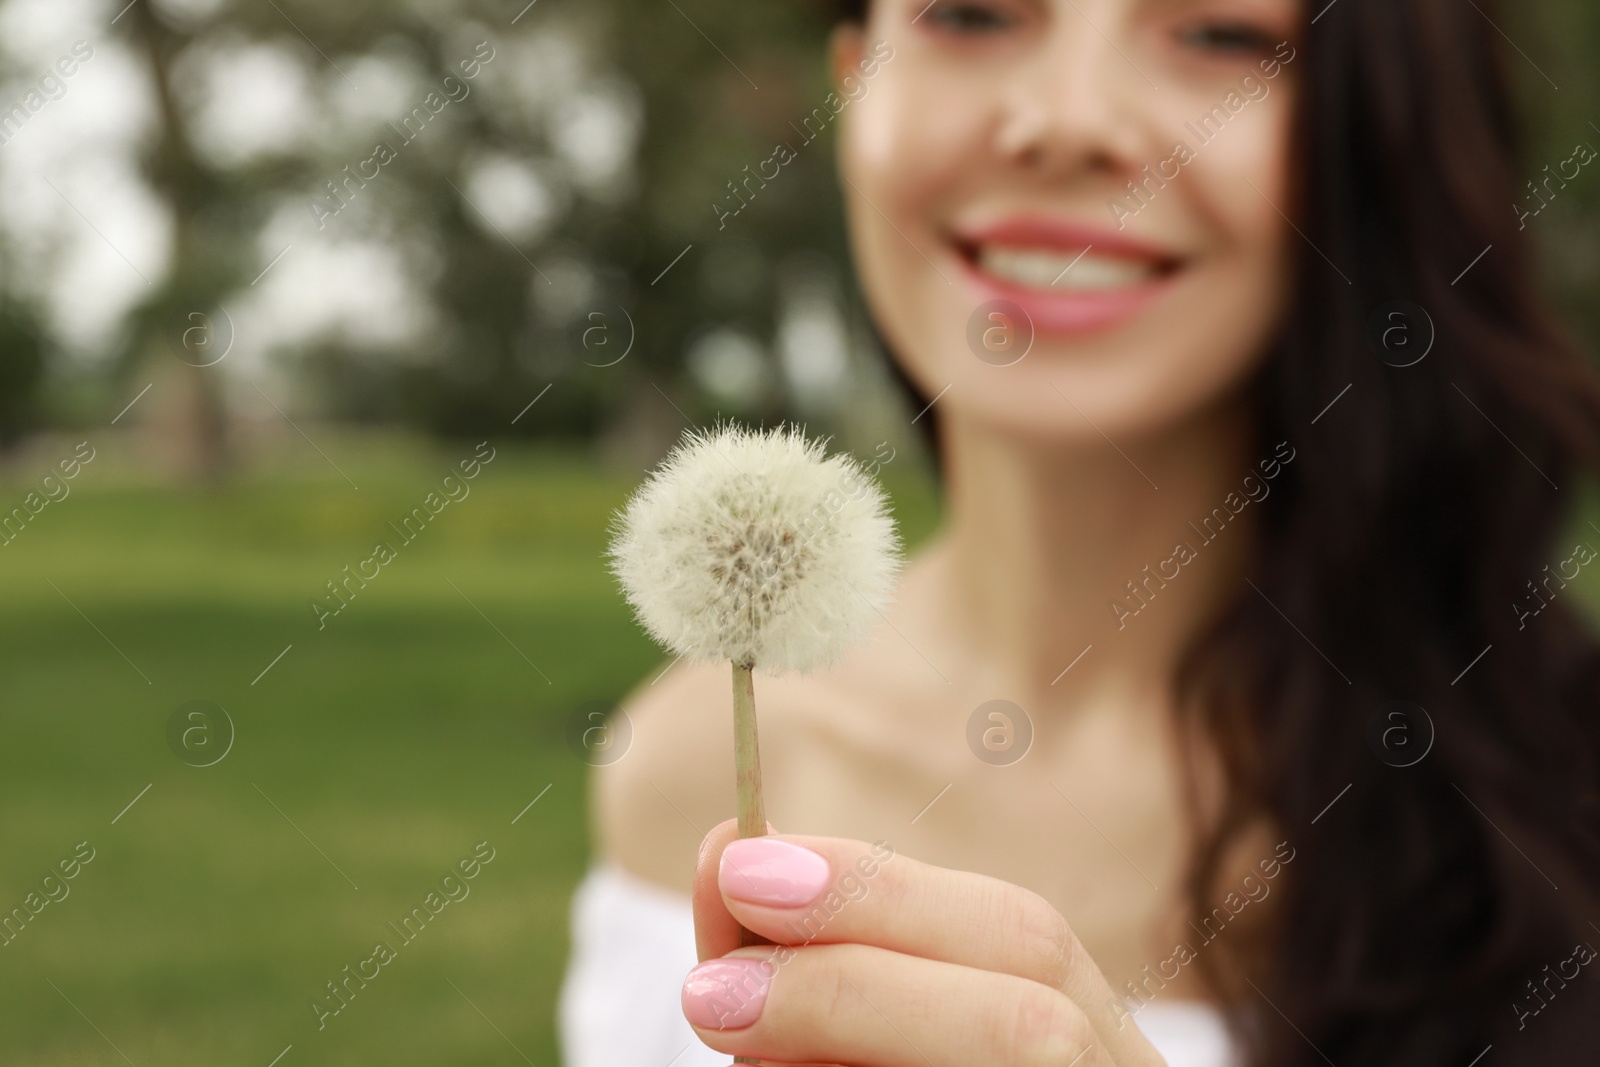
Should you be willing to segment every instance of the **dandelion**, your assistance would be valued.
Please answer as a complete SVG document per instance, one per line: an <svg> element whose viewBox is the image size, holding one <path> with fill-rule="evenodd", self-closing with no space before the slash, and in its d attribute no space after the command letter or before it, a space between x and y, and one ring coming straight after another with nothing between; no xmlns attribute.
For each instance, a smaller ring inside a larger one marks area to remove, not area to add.
<svg viewBox="0 0 1600 1067"><path fill-rule="evenodd" d="M848 646L866 636L888 601L901 565L899 540L880 488L851 456L825 456L824 442L808 440L799 428L756 431L729 424L708 432L690 431L635 493L615 520L608 558L645 631L681 658L692 662L724 661L732 664L739 835L749 837L765 834L754 702L753 669L778 674L811 671L838 663Z"/></svg>

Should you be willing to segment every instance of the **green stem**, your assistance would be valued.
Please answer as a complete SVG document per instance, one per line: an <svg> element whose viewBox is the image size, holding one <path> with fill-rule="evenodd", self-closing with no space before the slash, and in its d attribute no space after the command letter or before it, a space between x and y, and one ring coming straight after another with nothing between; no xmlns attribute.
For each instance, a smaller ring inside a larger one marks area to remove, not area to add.
<svg viewBox="0 0 1600 1067"><path fill-rule="evenodd" d="M762 795L760 766L753 684L753 664L734 664L732 669L738 832L740 838L764 836L767 826Z"/></svg>
<svg viewBox="0 0 1600 1067"><path fill-rule="evenodd" d="M760 765L753 683L753 664L735 664L732 668L738 835L741 839L765 835L767 826L761 787ZM769 942L740 925L739 946L765 944ZM761 1061L749 1057L739 1056L734 1059L734 1064L755 1064Z"/></svg>

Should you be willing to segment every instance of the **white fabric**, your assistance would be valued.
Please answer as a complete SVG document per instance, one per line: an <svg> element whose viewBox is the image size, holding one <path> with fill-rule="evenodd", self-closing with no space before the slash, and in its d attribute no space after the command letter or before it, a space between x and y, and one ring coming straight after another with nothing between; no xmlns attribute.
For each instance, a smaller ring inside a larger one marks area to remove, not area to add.
<svg viewBox="0 0 1600 1067"><path fill-rule="evenodd" d="M587 871L571 903L572 954L560 991L558 1026L565 1067L728 1067L731 1057L702 1045L682 1015L680 993L683 977L698 962L690 898L642 879L612 863L598 863ZM1236 1061L1219 1014L1208 1006L1192 1002L1165 1002L1156 1000L1139 1009L1133 1020L1172 1067L1233 1067Z"/></svg>

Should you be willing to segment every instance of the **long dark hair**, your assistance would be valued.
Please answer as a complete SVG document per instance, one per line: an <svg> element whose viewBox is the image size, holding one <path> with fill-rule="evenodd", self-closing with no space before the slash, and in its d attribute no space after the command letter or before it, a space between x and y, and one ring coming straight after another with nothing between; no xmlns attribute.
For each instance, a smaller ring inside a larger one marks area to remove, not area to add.
<svg viewBox="0 0 1600 1067"><path fill-rule="evenodd" d="M1199 823L1187 890L1196 917L1213 913L1227 856L1264 815L1295 848L1265 953L1249 960L1200 953L1203 967L1253 1065L1465 1067L1494 1045L1480 1065L1593 1061L1600 1047L1600 968L1561 976L1600 930L1600 645L1575 609L1562 568L1594 558L1557 542L1583 485L1577 477L1600 471L1600 380L1540 299L1531 247L1512 204L1521 199L1521 149L1501 42L1488 0L1342 0L1308 33L1299 64L1304 87L1295 134L1294 216L1303 235L1288 323L1252 383L1261 456L1284 440L1297 449L1261 519L1248 585L1186 652L1177 681L1182 726L1202 731L1222 756L1227 788L1222 811ZM1413 355L1436 333L1427 358L1400 368L1372 340L1392 323L1412 331ZM1400 758L1383 744L1392 721L1419 747ZM865 2L840 4L842 18L863 19ZM896 368L919 410L929 400ZM923 417L937 456L937 414ZM1390 720L1395 700L1421 709ZM1414 305L1398 319L1387 313L1400 300Z"/></svg>

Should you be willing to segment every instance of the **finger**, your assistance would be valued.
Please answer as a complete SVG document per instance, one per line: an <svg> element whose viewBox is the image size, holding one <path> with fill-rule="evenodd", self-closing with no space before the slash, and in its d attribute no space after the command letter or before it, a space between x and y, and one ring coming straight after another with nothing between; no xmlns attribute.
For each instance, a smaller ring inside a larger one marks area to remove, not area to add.
<svg viewBox="0 0 1600 1067"><path fill-rule="evenodd" d="M737 819L730 819L716 825L705 837L700 846L693 886L692 900L697 953L701 961L724 955L739 946L739 923L728 911L717 884L717 872L723 850L728 843L737 838Z"/></svg>
<svg viewBox="0 0 1600 1067"><path fill-rule="evenodd" d="M747 948L697 966L684 982L683 1013L702 1041L719 1052L781 1062L870 1064L874 1067L955 1067L999 1063L1028 1067L1117 1067L1081 1009L1061 993L1029 980L910 956L861 944L834 944L797 948Z"/></svg>
<svg viewBox="0 0 1600 1067"><path fill-rule="evenodd" d="M717 874L723 850L728 843L738 838L737 819L730 819L716 825L702 841L693 884L692 899L698 958L704 960L724 955L740 946L740 923L730 915L718 888ZM769 835L777 832L769 821L767 827Z"/></svg>
<svg viewBox="0 0 1600 1067"><path fill-rule="evenodd" d="M1059 991L1079 1006L1118 1062L1146 1062L1154 1053L1136 1026L1127 1026L1130 1013L1058 911L1036 893L992 877L934 866L897 854L885 841L872 845L847 839L796 835L771 835L760 839L725 842L720 853L717 882L730 919L781 945L859 943L913 956L1026 979Z"/></svg>

